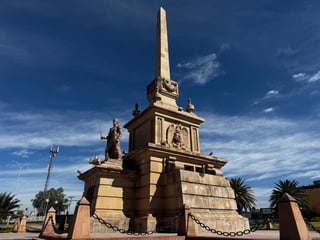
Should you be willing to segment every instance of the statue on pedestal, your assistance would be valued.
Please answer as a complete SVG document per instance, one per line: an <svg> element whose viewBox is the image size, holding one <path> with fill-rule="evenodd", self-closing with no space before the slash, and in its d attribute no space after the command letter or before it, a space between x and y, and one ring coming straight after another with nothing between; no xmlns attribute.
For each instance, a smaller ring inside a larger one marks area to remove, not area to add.
<svg viewBox="0 0 320 240"><path fill-rule="evenodd" d="M121 153L120 140L122 136L122 130L120 126L119 127L119 122L117 118L113 119L113 125L112 129L111 127L107 136L102 136L104 135L100 134L100 139L102 140L106 139L107 140L107 144L105 150L105 161L107 161L109 159L121 159Z"/></svg>

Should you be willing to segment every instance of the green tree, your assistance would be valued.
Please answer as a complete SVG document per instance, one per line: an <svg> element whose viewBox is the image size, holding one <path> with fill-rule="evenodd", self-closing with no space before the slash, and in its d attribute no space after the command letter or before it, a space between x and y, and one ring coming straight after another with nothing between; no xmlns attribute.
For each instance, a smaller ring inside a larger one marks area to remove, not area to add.
<svg viewBox="0 0 320 240"><path fill-rule="evenodd" d="M246 211L251 209L255 206L255 202L256 200L254 196L253 191L250 186L246 185L242 179L240 178L232 178L228 181L230 181L230 185L231 187L234 191L235 195L235 199L237 206L237 208L240 215L243 211L243 210L247 210Z"/></svg>
<svg viewBox="0 0 320 240"><path fill-rule="evenodd" d="M302 188L300 186L299 188L299 183L295 180L289 180L285 179L287 180L280 180L276 183L274 188L269 199L270 205L270 207L277 208L277 206L278 202L283 195L283 194L287 193L292 196L296 200L300 207L306 211L310 211L308 200Z"/></svg>
<svg viewBox="0 0 320 240"><path fill-rule="evenodd" d="M67 206L65 203L69 200L65 198L64 189L61 187L56 189L52 188L45 192L42 191L38 192L32 202L33 207L37 209L38 213L38 215L44 215L46 211L52 207L54 207L57 212L58 213L65 210ZM48 198L48 203L47 201Z"/></svg>
<svg viewBox="0 0 320 240"><path fill-rule="evenodd" d="M0 219L6 219L7 217L8 216L13 215L15 209L19 207L20 200L16 199L14 194L3 192L5 193L0 193Z"/></svg>

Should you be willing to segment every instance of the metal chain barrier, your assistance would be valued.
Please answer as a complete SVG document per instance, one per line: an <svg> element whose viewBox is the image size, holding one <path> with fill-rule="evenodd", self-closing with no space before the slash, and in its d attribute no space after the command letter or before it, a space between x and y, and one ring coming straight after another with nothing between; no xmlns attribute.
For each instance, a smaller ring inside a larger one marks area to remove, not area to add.
<svg viewBox="0 0 320 240"><path fill-rule="evenodd" d="M122 234L132 235L136 236L143 235L141 236L147 235L151 235L158 232L156 231L158 230L151 230L144 232L135 232L123 229L116 226L106 221L102 218L100 218L95 212L93 215L93 218L99 221L99 223L100 223L106 226L106 227ZM163 232L168 229L169 229L170 225L170 223L167 223L166 225L159 227L159 232ZM178 219L181 214L176 216L175 217L175 221Z"/></svg>
<svg viewBox="0 0 320 240"><path fill-rule="evenodd" d="M242 231L232 232L227 232L219 231L206 225L189 212L188 217L189 217L197 224L202 228L209 232L222 236L228 236L233 237L247 235L258 230L261 230L263 226L267 223L268 220L266 218L265 220L262 224L253 226L254 227L250 227L250 229L246 229Z"/></svg>
<svg viewBox="0 0 320 240"><path fill-rule="evenodd" d="M60 230L56 228L53 218L53 216L49 216L49 219L47 220L50 220L55 233L60 234L68 232L66 231L60 231Z"/></svg>
<svg viewBox="0 0 320 240"><path fill-rule="evenodd" d="M305 217L304 220L309 227L314 231L320 234L320 229L318 229L313 225L311 224L313 223L309 222Z"/></svg>

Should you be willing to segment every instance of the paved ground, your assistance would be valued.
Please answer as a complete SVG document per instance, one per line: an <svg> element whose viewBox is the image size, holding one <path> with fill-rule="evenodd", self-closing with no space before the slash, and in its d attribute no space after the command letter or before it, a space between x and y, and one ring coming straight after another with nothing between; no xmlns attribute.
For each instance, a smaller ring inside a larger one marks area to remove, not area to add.
<svg viewBox="0 0 320 240"><path fill-rule="evenodd" d="M40 233L32 233L28 232L24 233L17 233L12 232L8 233L0 233L0 239L18 239L16 240L21 239L21 240L24 239L34 239L38 238L39 234Z"/></svg>
<svg viewBox="0 0 320 240"><path fill-rule="evenodd" d="M225 239L248 239L278 240L279 238L279 231L266 231L260 230L248 235L241 237L231 237ZM25 232L27 233L0 233L0 239L5 239L28 240L35 239L39 240L39 233L31 233ZM90 236L94 239L112 238L115 239L127 238L130 236L117 233L113 233L115 234L95 234L94 236ZM320 234L316 232L310 232L311 236L313 240L320 240ZM213 239L224 239L223 237L216 238L219 236L215 235L212 234L210 235L203 236L203 239L209 237ZM157 236L161 238L162 237L166 237L162 234L155 234L148 237L154 236L155 237ZM131 236L131 238L137 238L132 236ZM168 237L170 236L168 235L166 236ZM175 236L173 235L169 235L171 236Z"/></svg>

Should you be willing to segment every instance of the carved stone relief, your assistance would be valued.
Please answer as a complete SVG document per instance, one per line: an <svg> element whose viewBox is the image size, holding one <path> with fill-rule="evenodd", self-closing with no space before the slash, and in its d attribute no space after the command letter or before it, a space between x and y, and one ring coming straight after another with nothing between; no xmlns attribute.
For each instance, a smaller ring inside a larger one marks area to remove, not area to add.
<svg viewBox="0 0 320 240"><path fill-rule="evenodd" d="M167 132L166 137L167 143L170 147L174 147L182 150L189 149L188 138L188 131L186 127L184 127L180 124L172 124L167 128Z"/></svg>

